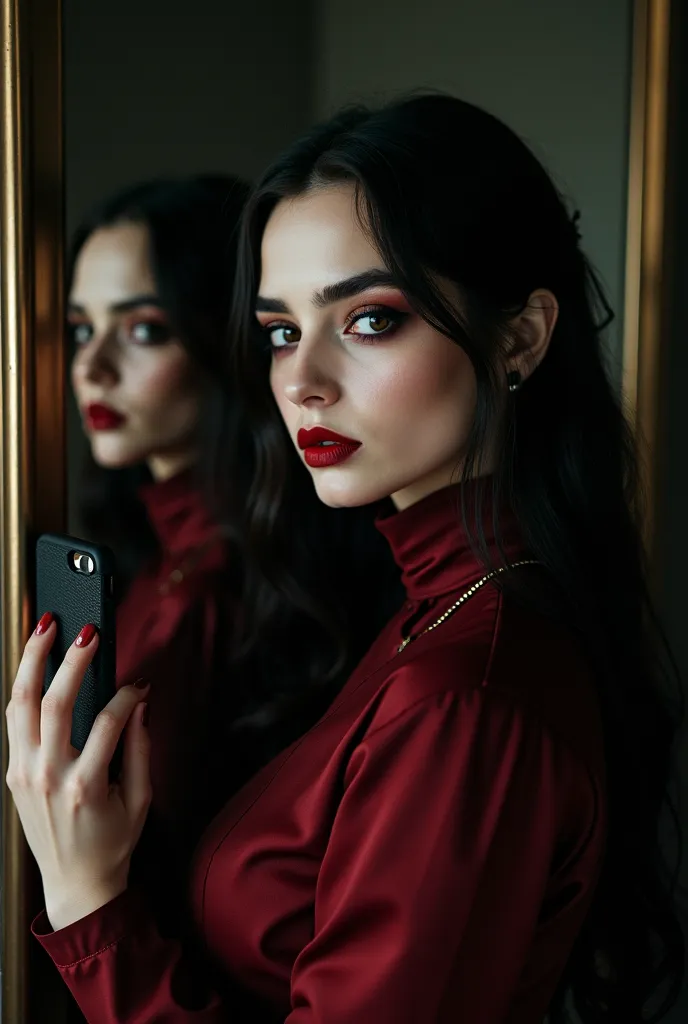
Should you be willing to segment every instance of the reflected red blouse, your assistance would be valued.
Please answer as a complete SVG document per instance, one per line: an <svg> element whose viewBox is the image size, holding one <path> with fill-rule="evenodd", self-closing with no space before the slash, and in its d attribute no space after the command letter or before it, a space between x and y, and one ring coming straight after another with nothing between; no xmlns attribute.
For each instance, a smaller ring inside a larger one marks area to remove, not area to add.
<svg viewBox="0 0 688 1024"><path fill-rule="evenodd" d="M220 605L226 588L227 549L189 470L163 482L146 485L139 494L159 543L159 554L136 576L117 612L117 685L129 684L142 677L150 681L149 720L153 800L146 828L132 865L132 878L147 889L161 924L178 931L178 913L185 901L171 897L188 871L188 862L201 832L212 816L209 807L214 798L216 811L228 794L209 793L204 736L209 688L219 644L226 641L229 631L226 604ZM209 799L200 802L201 791Z"/></svg>
<svg viewBox="0 0 688 1024"><path fill-rule="evenodd" d="M402 569L408 597L322 719L252 779L217 816L201 840L190 879L191 909L204 950L202 968L175 942L161 938L146 900L132 889L85 919L53 933L44 915L33 922L36 933L92 1024L201 1024L277 1022L288 1024L540 1024L592 899L604 850L605 816L603 749L598 706L589 672L571 633L488 584L439 627L396 652L407 623L419 634L484 574L458 524L454 489L448 488L379 523ZM507 557L525 556L513 525L505 523Z"/></svg>

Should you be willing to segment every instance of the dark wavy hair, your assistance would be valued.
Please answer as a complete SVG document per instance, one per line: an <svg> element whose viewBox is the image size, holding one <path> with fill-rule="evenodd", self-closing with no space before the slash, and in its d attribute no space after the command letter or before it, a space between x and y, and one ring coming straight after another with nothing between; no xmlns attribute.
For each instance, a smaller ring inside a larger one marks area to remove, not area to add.
<svg viewBox="0 0 688 1024"><path fill-rule="evenodd" d="M222 399L217 382L225 348L232 284L235 275L240 214L250 190L248 185L234 176L208 175L177 179L160 179L134 184L108 198L89 214L75 232L68 257L68 287L83 245L96 230L124 222L140 223L148 229L152 270L160 299L177 336L202 374L206 396L200 429L209 431ZM157 541L138 495L139 487L151 478L145 464L119 469L101 468L87 452L78 498L80 525L90 538L109 544L116 553L121 588L157 550Z"/></svg>
<svg viewBox="0 0 688 1024"><path fill-rule="evenodd" d="M498 416L510 320L525 308L534 289L549 289L558 299L559 315L545 360L509 404L490 494L476 488L477 501L509 502L518 516L528 548L550 572L569 623L581 636L594 668L605 727L610 822L606 858L590 915L578 940L550 1012L552 1024L566 1021L569 997L584 1024L639 1024L650 1001L657 1020L676 999L684 968L684 941L674 910L671 883L660 856L658 826L669 786L672 743L682 710L673 665L650 601L640 530L641 507L634 441L604 366L602 330L611 317L596 275L581 249L577 224L544 168L517 135L496 118L459 99L434 94L413 97L374 111L361 107L346 109L290 147L261 178L245 210L232 315L231 376L242 386L219 435L218 453L223 462L247 452L241 506L227 494L229 515L245 537L249 557L244 594L243 655L263 663L262 684L246 690L242 710L252 709L254 736L266 735L288 717L289 697L313 702L325 681L338 686L354 651L345 615L331 616L327 598L327 564L330 589L344 592L361 568L356 548L328 563L329 554L352 542L337 512L320 506L308 476L296 458L268 386L269 356L257 335L254 314L263 230L277 203L319 187L342 183L354 185L361 221L401 289L427 322L461 346L471 359L477 381L477 405L464 471L470 477ZM437 287L439 278L457 284L462 298L458 310ZM365 538L372 509L343 512L358 517ZM329 638L327 645L299 645L298 635ZM272 662L260 661L266 647L273 647ZM227 478L236 480L242 471L238 465ZM293 623L312 624L301 634ZM298 672L288 672L298 653Z"/></svg>

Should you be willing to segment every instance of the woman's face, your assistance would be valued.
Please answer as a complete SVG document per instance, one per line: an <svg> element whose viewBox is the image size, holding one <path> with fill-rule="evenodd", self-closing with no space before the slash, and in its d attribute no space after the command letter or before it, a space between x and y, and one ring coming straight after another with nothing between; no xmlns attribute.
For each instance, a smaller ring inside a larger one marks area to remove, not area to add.
<svg viewBox="0 0 688 1024"><path fill-rule="evenodd" d="M199 402L199 380L191 359L180 342L174 337L164 310L160 306L149 258L149 238L146 226L135 223L122 223L93 232L78 255L68 306L68 322L76 350L72 365L72 382L84 425L96 462L112 469L146 461L156 479L172 476L192 461Z"/></svg>
<svg viewBox="0 0 688 1024"><path fill-rule="evenodd" d="M257 317L273 347L270 386L298 453L310 470L319 498L329 506L359 506L390 495L399 509L450 483L461 462L475 409L476 381L470 361L462 348L428 325L409 305L401 292L390 283L387 270L357 219L352 188L341 187L315 191L297 199L279 203L264 231Z"/></svg>

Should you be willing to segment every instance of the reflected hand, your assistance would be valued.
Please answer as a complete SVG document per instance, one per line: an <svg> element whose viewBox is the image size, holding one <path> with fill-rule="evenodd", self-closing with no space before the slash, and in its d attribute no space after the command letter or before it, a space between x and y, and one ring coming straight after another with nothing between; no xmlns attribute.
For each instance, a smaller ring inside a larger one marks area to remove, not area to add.
<svg viewBox="0 0 688 1024"><path fill-rule="evenodd" d="M67 653L45 697L41 698L46 661L57 632L53 621L45 628L45 617L26 645L6 712L9 744L8 783L28 842L41 872L49 920L56 931L98 909L126 889L131 855L141 833L150 803L149 740L143 719L145 691L129 686L121 688L97 718L81 754L70 745L72 712L81 682L99 644L93 627L85 627ZM121 735L126 728L121 782L110 784L107 770Z"/></svg>

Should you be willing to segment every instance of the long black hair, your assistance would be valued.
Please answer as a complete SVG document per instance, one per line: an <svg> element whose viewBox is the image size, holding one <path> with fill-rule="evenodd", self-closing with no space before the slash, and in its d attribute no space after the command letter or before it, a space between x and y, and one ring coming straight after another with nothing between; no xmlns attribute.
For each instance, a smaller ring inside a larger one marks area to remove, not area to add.
<svg viewBox="0 0 688 1024"><path fill-rule="evenodd" d="M132 185L105 200L87 216L75 232L68 257L68 283L70 287L75 265L84 244L97 229L131 221L147 227L152 269L159 297L177 337L201 372L206 393L200 430L211 429L209 425L223 399L224 392L217 383L226 338L232 282L235 276L239 218L250 187L235 176L208 175L177 179L157 179ZM122 587L155 551L158 544L138 495L141 485L151 478L145 464L115 470L98 466L89 450L86 456L78 503L80 524L89 537L111 545L116 552Z"/></svg>
<svg viewBox="0 0 688 1024"><path fill-rule="evenodd" d="M248 565L244 601L243 650L249 664L277 636L282 672L253 673L243 701L257 735L266 734L287 716L288 694L314 699L324 679L341 679L353 653L345 616L331 616L319 558L351 540L333 528L338 514L320 506L306 473L295 456L268 386L268 355L257 338L254 312L264 228L277 203L323 185L349 183L355 187L361 220L401 289L427 321L466 350L477 378L477 406L464 471L471 475L494 423L503 389L503 353L509 341L509 323L536 289L550 289L559 303L559 315L546 358L509 405L489 498L498 507L506 499L518 516L529 551L546 566L593 661L605 727L610 823L606 860L589 919L577 943L550 1014L553 1024L567 1020L564 993L568 991L584 1024L640 1023L648 1001L661 996L656 1019L675 1001L684 966L683 940L659 857L658 826L670 775L670 753L680 710L672 667L649 599L640 530L640 500L634 441L605 369L602 330L610 315L599 283L581 248L576 220L539 161L509 128L477 107L447 96L426 95L392 103L378 111L351 107L311 131L272 165L254 191L245 211L232 316L231 376L241 382L241 392L221 435L219 457L232 459L240 449L250 454L241 507L229 500L230 516L241 525L255 569ZM309 635L331 637L329 674L323 668L327 647L297 648L297 619L313 624ZM461 294L460 311L445 298L437 281L455 282ZM349 548L349 580L363 571L354 548ZM299 654L298 677L290 676L286 665ZM357 511L363 535L372 510ZM336 569L329 580L332 591L341 583Z"/></svg>

